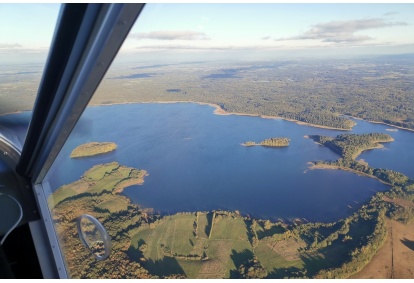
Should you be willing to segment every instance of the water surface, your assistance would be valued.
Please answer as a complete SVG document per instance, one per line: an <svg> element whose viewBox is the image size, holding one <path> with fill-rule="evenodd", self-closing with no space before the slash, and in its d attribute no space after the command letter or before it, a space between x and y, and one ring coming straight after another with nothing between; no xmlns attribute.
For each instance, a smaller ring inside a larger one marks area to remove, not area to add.
<svg viewBox="0 0 414 283"><path fill-rule="evenodd" d="M114 161L124 165L147 170L149 174L142 186L132 186L124 190L124 194L143 207L148 207L164 213L220 209L235 210L260 218L283 219L304 218L311 221L335 221L354 212L376 192L387 190L387 186L374 179L338 170L308 170L308 162L318 160L335 160L340 156L304 137L306 135L321 135L334 136L345 132L301 125L279 119L265 119L257 117L230 115L213 115L214 107L189 103L169 104L131 104L88 107L58 157L49 175L52 190L79 179L84 172L94 165ZM396 141L385 144L385 148L366 151L359 156L372 166L396 170L414 179L414 169L410 161L414 159L414 132L399 130L395 132L388 131L391 127L355 119L357 123L351 133L363 133L378 132L390 134ZM29 112L0 117L1 134L22 145L30 116ZM69 159L70 152L77 146L90 141L110 141L118 144L117 150L108 154L84 159ZM291 141L288 148L245 147L240 144L247 141L259 141L272 137L288 137Z"/></svg>
<svg viewBox="0 0 414 283"><path fill-rule="evenodd" d="M339 157L327 148L318 145L303 136L317 134L333 136L345 132L300 125L279 119L266 119L255 117L230 115L224 116L213 114L214 107L189 103L170 104L134 104L103 106L88 108L59 157L59 165L54 170L50 181L54 189L78 179L87 169L96 164L115 161L121 164L147 170L149 174L143 186L131 186L123 192L134 201L144 207L149 207L164 213L220 209L235 210L260 218L282 219L303 218L314 221L334 221L351 214L376 192L386 190L387 186L373 179L337 170L308 170L308 162L318 160L334 160ZM70 152L78 145L92 141L112 141L118 143L118 149L110 154L84 159L69 159ZM385 132L398 139L413 139L413 133L404 131L388 132L386 126L358 120L352 133ZM396 155L401 153L400 148L387 144L386 148L368 152L361 156L373 166L379 166L382 156L390 152L388 164L398 164ZM246 141L259 141L272 137L288 137L291 141L290 146L285 148L245 147L240 144ZM410 173L407 162L403 167ZM398 141L403 144L410 141Z"/></svg>

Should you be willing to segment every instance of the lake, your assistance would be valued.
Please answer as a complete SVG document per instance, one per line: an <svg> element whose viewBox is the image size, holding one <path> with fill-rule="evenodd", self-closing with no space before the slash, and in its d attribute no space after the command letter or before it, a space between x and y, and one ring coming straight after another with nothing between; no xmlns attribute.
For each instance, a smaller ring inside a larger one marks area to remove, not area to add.
<svg viewBox="0 0 414 283"><path fill-rule="evenodd" d="M114 161L124 165L147 170L149 174L143 185L126 188L123 193L143 207L152 208L163 213L189 212L218 209L235 210L258 218L291 220L295 218L304 218L310 221L335 221L353 213L376 192L387 190L387 186L374 179L338 170L308 170L308 162L318 160L335 160L339 156L303 136L315 134L333 136L347 132L306 126L279 119L265 119L258 117L213 114L214 107L192 103L155 104L131 104L90 107L86 110L71 136L59 155L49 175L49 181L53 190L64 184L75 181L88 169L94 165ZM365 152L360 156L372 166L396 170L414 178L414 171L409 160L414 160L414 133L402 130L395 132L386 131L391 127L359 120L354 120L358 123L350 133L380 132L389 134L396 140L383 148ZM104 155L82 159L70 159L69 154L76 146L91 141L110 141L118 144L117 151ZM247 141L259 141L273 137L288 137L291 141L288 148L245 147L240 144Z"/></svg>

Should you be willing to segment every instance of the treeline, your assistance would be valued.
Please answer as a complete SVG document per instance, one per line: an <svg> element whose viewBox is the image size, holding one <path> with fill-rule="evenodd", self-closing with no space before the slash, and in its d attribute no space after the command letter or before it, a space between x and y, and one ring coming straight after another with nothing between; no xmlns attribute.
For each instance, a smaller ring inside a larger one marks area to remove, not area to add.
<svg viewBox="0 0 414 283"><path fill-rule="evenodd" d="M357 212L346 218L332 223L316 223L294 224L289 225L283 233L273 233L275 234L262 239L258 242L265 242L268 246L272 243L289 239L295 239L295 241L305 241L306 245L298 249L300 257L304 262L303 268L275 268L275 272L268 275L268 278L347 278L359 271L368 263L385 241L387 234L385 223L385 216L387 209L386 203L382 199L380 194L371 198L369 202L361 207ZM268 231L270 231L273 225L267 224ZM323 254L323 261L317 256ZM257 228L258 221L255 227Z"/></svg>
<svg viewBox="0 0 414 283"><path fill-rule="evenodd" d="M341 156L345 159L354 159L363 151L368 149L372 149L378 147L378 143L383 142L390 142L394 140L390 135L381 133L371 133L367 134L343 134L339 135L334 138L324 136L314 135L308 136L315 141L329 148Z"/></svg>
<svg viewBox="0 0 414 283"><path fill-rule="evenodd" d="M254 146L258 145L270 147L284 147L289 146L290 139L288 138L283 138L275 137L277 138L272 138L266 139L258 143L252 141L248 141L242 144L242 145L247 146Z"/></svg>
<svg viewBox="0 0 414 283"><path fill-rule="evenodd" d="M377 178L391 185L402 186L406 186L412 184L413 181L403 174L399 172L393 170L378 168L374 168L367 165L354 160L340 158L335 161L317 161L313 163L316 165L323 165L336 166L344 168L348 168Z"/></svg>
<svg viewBox="0 0 414 283"><path fill-rule="evenodd" d="M405 121L395 121L387 119L383 119L383 122L389 124L394 125L396 126L410 129L414 129L414 119L408 119Z"/></svg>
<svg viewBox="0 0 414 283"><path fill-rule="evenodd" d="M260 142L260 145L264 146L277 147L284 147L289 145L290 139L286 138L268 138L270 139L266 139Z"/></svg>
<svg viewBox="0 0 414 283"><path fill-rule="evenodd" d="M248 279L260 279L265 278L268 274L267 270L263 268L263 267L257 259L255 256L254 258L250 259L246 262L240 265L237 270L239 277L239 278Z"/></svg>
<svg viewBox="0 0 414 283"><path fill-rule="evenodd" d="M414 103L412 96L414 88L410 74L414 72L412 59L407 59L409 65L396 61L372 62L365 60L341 61L251 62L231 63L230 67L236 70L237 76L230 79L207 79L209 75L221 72L224 65L217 67L206 63L183 65L181 70L177 73L177 66L153 68L154 77L149 80L139 79L140 85L130 86L128 80L107 80L102 82L102 86L92 100L93 104L154 101L193 101L219 104L225 111L253 114L285 117L319 125L349 129L351 121L339 115L344 114L372 121L376 121L414 129ZM123 91L123 96L113 96L121 87ZM169 92L172 86L182 92ZM266 80L266 84L258 82L258 78ZM17 95L10 94L11 99Z"/></svg>
<svg viewBox="0 0 414 283"><path fill-rule="evenodd" d="M297 120L302 122L330 127L347 130L351 130L355 123L353 121L328 112L319 112L303 111L305 112L294 113L288 112L284 112L280 113L280 116L285 118Z"/></svg>
<svg viewBox="0 0 414 283"><path fill-rule="evenodd" d="M171 249L163 244L161 244L160 247L164 254L165 255L169 257L173 257L177 259L186 260L197 260L195 261L203 260L207 260L209 259L205 251L204 250L202 255L196 254L192 254L184 255L172 252Z"/></svg>
<svg viewBox="0 0 414 283"><path fill-rule="evenodd" d="M326 279L347 278L361 270L364 266L370 262L372 258L382 246L386 240L387 234L384 219L384 211L382 210L378 211L374 209L368 219L359 218L353 221L359 221L361 228L366 225L373 226L373 231L366 235L361 235L357 242L354 241L354 245L350 250L349 254L350 256L350 260L337 267L327 269L323 269L316 274L313 278L322 278ZM342 241L346 243L353 240L352 233L346 233Z"/></svg>

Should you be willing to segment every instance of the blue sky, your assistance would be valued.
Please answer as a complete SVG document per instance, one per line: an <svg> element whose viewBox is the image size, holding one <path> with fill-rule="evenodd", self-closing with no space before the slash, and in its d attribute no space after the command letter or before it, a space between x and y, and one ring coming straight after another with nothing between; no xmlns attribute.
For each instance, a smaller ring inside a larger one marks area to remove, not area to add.
<svg viewBox="0 0 414 283"><path fill-rule="evenodd" d="M368 54L393 54L414 52L414 4L409 3L403 4L266 4L148 4L133 28L121 51L124 54L137 54L137 59L141 56L148 58L163 58L218 59L223 58L270 59L288 56L294 57L321 56L348 56ZM25 54L46 54L52 37L59 10L59 4L0 4L0 55L0 59Z"/></svg>

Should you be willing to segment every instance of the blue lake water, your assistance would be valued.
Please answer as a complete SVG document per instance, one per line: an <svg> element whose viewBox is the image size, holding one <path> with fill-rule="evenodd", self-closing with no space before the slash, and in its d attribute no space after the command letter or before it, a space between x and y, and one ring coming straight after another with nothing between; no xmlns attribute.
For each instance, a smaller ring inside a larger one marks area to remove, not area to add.
<svg viewBox="0 0 414 283"><path fill-rule="evenodd" d="M144 169L149 173L143 185L126 188L123 193L143 207L149 207L164 213L220 209L235 210L260 218L281 219L305 218L311 221L335 221L354 212L377 191L388 190L387 186L373 179L337 170L308 170L308 162L316 160L336 160L338 156L326 148L318 145L303 136L315 134L333 136L346 132L300 125L279 119L265 119L257 117L230 115L213 115L214 107L190 103L171 104L132 104L90 107L85 112L59 156L50 174L49 181L53 190L64 184L75 181L88 169L95 164L116 161L123 165ZM360 156L372 166L396 170L414 178L414 169L409 160L414 160L414 133L402 130L388 132L389 126L356 120L357 124L350 133L384 132L394 137L394 142L386 144L384 148L365 152ZM70 159L69 154L76 146L91 141L111 141L118 144L117 151L104 155L82 159ZM272 137L288 137L291 141L288 148L245 147L240 144L246 141L259 141Z"/></svg>

